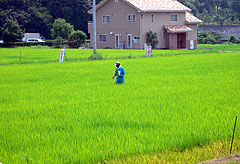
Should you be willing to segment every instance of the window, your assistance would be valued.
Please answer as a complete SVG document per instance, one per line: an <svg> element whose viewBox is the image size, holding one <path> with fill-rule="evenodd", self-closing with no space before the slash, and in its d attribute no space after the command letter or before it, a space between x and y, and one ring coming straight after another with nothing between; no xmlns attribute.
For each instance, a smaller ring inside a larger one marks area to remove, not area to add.
<svg viewBox="0 0 240 164"><path fill-rule="evenodd" d="M154 22L154 15L151 15L151 22Z"/></svg>
<svg viewBox="0 0 240 164"><path fill-rule="evenodd" d="M128 48L132 48L132 36L133 35L129 34L127 36L127 46Z"/></svg>
<svg viewBox="0 0 240 164"><path fill-rule="evenodd" d="M115 48L119 48L119 34L115 34Z"/></svg>
<svg viewBox="0 0 240 164"><path fill-rule="evenodd" d="M133 23L136 23L136 14L134 14L133 17Z"/></svg>
<svg viewBox="0 0 240 164"><path fill-rule="evenodd" d="M163 30L162 33L162 38L165 39L166 39L166 30Z"/></svg>
<svg viewBox="0 0 240 164"><path fill-rule="evenodd" d="M102 43L106 43L107 39L107 38L106 34L100 34L99 37L99 42Z"/></svg>
<svg viewBox="0 0 240 164"><path fill-rule="evenodd" d="M104 16L103 17L103 24L109 24L110 22L110 16L106 15Z"/></svg>
<svg viewBox="0 0 240 164"><path fill-rule="evenodd" d="M177 15L170 15L170 21L177 21Z"/></svg>
<svg viewBox="0 0 240 164"><path fill-rule="evenodd" d="M113 0L116 2L118 2L118 0Z"/></svg>
<svg viewBox="0 0 240 164"><path fill-rule="evenodd" d="M131 14L128 14L128 21L131 22Z"/></svg>
<svg viewBox="0 0 240 164"><path fill-rule="evenodd" d="M140 43L140 37L139 36L135 36L134 39L134 43Z"/></svg>

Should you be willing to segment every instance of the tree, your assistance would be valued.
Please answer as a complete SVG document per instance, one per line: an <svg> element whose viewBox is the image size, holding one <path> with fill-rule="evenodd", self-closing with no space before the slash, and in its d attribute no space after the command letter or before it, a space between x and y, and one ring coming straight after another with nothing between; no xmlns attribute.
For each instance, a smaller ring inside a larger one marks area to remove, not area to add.
<svg viewBox="0 0 240 164"><path fill-rule="evenodd" d="M88 31L87 28L88 22L91 18L91 16L87 11L91 8L92 8L91 4L92 0L66 0L62 1L58 0L49 0L51 1L47 1L47 5L46 5L49 11L53 18L53 19L62 18L66 20L69 23L73 25L75 29L80 29L86 33Z"/></svg>
<svg viewBox="0 0 240 164"><path fill-rule="evenodd" d="M84 43L85 43L85 38L86 40L87 36L83 31L76 30L78 31L74 31L70 34L69 39L71 41L76 42L78 48L79 47Z"/></svg>
<svg viewBox="0 0 240 164"><path fill-rule="evenodd" d="M147 44L151 44L153 49L156 48L157 43L158 45L157 35L158 34L154 33L150 30L150 31L146 33L146 40Z"/></svg>
<svg viewBox="0 0 240 164"><path fill-rule="evenodd" d="M68 39L69 35L73 32L74 28L73 26L65 21L65 19L57 18L59 19L55 19L53 26L53 28L51 30L51 35L53 38L57 38Z"/></svg>
<svg viewBox="0 0 240 164"><path fill-rule="evenodd" d="M4 42L14 42L23 38L23 31L19 26L18 22L14 20L10 19L9 18L3 26L2 31L2 38Z"/></svg>
<svg viewBox="0 0 240 164"><path fill-rule="evenodd" d="M39 33L45 37L48 38L51 36L51 32L50 32L52 25L52 17L49 12L48 12L46 8L42 7L36 8L38 7L32 6L34 7L29 7L27 11L29 15L28 20L28 21L25 25L26 31L32 33Z"/></svg>

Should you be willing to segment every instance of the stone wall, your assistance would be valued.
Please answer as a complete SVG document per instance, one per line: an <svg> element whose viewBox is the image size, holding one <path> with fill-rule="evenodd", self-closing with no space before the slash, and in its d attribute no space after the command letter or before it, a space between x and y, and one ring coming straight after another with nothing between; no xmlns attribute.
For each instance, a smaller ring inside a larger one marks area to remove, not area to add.
<svg viewBox="0 0 240 164"><path fill-rule="evenodd" d="M198 27L198 32L204 32L213 31L217 31L223 34L224 35L224 39L229 39L231 35L235 35L238 38L240 38L240 25L201 25L199 26Z"/></svg>

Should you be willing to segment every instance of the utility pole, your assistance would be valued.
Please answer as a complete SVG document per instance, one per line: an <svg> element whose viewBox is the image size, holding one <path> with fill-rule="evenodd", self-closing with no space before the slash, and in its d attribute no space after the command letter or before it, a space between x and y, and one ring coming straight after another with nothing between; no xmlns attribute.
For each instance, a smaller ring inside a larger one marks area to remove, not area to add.
<svg viewBox="0 0 240 164"><path fill-rule="evenodd" d="M96 54L96 0L93 0L93 54Z"/></svg>

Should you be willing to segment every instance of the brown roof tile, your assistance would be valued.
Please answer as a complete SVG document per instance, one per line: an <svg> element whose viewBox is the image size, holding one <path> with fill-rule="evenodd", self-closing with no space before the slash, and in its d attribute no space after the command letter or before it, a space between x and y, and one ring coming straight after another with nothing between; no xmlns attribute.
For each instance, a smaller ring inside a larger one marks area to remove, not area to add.
<svg viewBox="0 0 240 164"><path fill-rule="evenodd" d="M202 23L202 21L193 15L188 12L186 12L186 22L189 24L195 24Z"/></svg>
<svg viewBox="0 0 240 164"><path fill-rule="evenodd" d="M182 4L176 0L122 0L124 1L140 11L149 12L176 12L174 11L179 12L190 11L192 10ZM102 1L98 3L96 7L97 9L99 8L107 2L109 0L102 0ZM92 9L87 12L92 13Z"/></svg>
<svg viewBox="0 0 240 164"><path fill-rule="evenodd" d="M192 29L185 25L164 25L164 29L166 29L168 33L174 33L187 32L194 31Z"/></svg>
<svg viewBox="0 0 240 164"><path fill-rule="evenodd" d="M153 12L151 11L156 12L173 11L190 11L192 10L182 4L176 0L123 0L130 3L137 8L143 11L148 12L148 11Z"/></svg>

